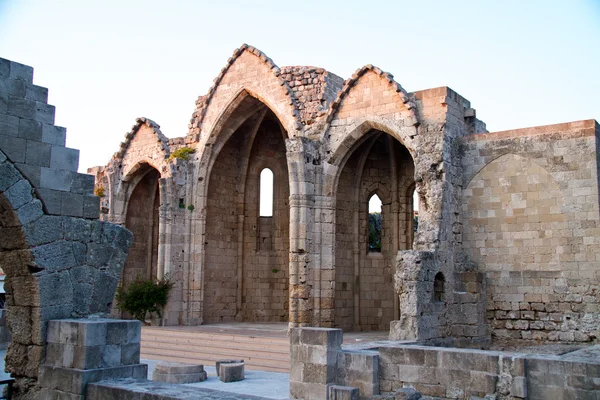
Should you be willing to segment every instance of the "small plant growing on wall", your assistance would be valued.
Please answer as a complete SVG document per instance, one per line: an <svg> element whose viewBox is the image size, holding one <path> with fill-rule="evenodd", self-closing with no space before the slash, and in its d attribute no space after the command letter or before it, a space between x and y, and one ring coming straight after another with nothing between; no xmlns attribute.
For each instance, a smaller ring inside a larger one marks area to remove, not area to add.
<svg viewBox="0 0 600 400"><path fill-rule="evenodd" d="M117 302L117 308L130 314L136 319L145 322L148 313L157 313L159 318L162 318L161 310L167 303L169 293L174 284L166 277L159 280L143 279L138 277L135 281L130 284L127 288L119 287L116 298Z"/></svg>
<svg viewBox="0 0 600 400"><path fill-rule="evenodd" d="M168 159L168 161L175 159L189 160L190 156L195 152L195 150L189 147L183 147L176 150L171 153Z"/></svg>
<svg viewBox="0 0 600 400"><path fill-rule="evenodd" d="M100 185L101 186L96 186L94 189L94 195L98 197L104 197L105 195L105 191L104 187Z"/></svg>

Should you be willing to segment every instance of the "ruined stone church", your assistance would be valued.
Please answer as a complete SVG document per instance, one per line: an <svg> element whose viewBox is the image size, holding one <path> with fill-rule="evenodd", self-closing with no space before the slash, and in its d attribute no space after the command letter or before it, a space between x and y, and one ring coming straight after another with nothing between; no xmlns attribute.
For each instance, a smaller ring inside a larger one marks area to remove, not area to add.
<svg viewBox="0 0 600 400"><path fill-rule="evenodd" d="M448 87L407 92L392 75L368 64L345 80L324 69L305 66L279 67L259 49L245 45L234 51L207 94L198 97L186 137L167 139L153 120L139 117L108 165L88 170L96 177L96 194L101 197L101 219L126 226L135 236L120 283L126 285L139 276L149 278L169 276L176 284L164 314L164 325L191 325L221 322L289 322L290 326L340 327L346 331L389 330L391 338L429 340L445 338L477 343L493 337L502 338L593 342L600 327L600 269L599 154L600 126L593 120L489 133L470 102ZM374 195L381 200L380 249L369 244L369 202ZM264 190L272 175L272 193ZM413 219L418 208L418 227Z"/></svg>

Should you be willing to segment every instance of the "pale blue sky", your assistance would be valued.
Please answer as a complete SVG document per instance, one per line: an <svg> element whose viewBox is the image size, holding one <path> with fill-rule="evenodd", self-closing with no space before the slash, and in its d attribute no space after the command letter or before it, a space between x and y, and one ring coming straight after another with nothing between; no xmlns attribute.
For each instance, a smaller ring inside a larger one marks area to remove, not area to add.
<svg viewBox="0 0 600 400"><path fill-rule="evenodd" d="M57 107L56 124L67 127L67 146L81 149L80 170L107 162L137 117L144 116L156 121L168 137L185 136L196 97L205 93L236 47L246 42L261 49L278 65L316 65L347 78L359 67L371 63L391 73L406 90L411 91L441 86L449 86L468 99L492 131L594 118L600 119L600 0L540 1L337 1L226 1L0 0L0 56L35 67L34 83L50 88L49 102Z"/></svg>

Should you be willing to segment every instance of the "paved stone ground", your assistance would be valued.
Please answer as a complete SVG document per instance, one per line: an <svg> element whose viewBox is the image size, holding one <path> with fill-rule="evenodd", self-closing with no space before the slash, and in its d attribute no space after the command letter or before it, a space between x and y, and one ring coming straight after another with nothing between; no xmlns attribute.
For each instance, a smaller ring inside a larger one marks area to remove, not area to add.
<svg viewBox="0 0 600 400"><path fill-rule="evenodd" d="M239 382L225 383L221 382L216 375L215 367L205 365L205 369L208 373L208 377L206 381L185 386L193 386L239 394L251 395L269 399L280 400L284 400L289 398L289 374L258 371L245 370L245 379ZM0 350L0 379L6 379L10 377L9 373L4 372L4 358L7 350ZM148 364L148 376L151 377L155 365L161 361L144 359L140 362Z"/></svg>
<svg viewBox="0 0 600 400"><path fill-rule="evenodd" d="M216 374L216 370L214 365L204 365L205 370L208 374L207 380L199 383L186 385L234 393L250 395L277 400L289 399L289 374L283 373L245 370L245 380L237 382L225 383L220 381ZM148 375L150 379L155 366L159 361L155 360L141 359L142 363L148 364Z"/></svg>

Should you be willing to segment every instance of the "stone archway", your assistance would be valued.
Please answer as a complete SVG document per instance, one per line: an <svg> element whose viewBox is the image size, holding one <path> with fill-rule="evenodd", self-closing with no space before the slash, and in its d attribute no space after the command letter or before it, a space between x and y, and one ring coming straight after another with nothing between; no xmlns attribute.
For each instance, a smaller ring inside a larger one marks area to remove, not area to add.
<svg viewBox="0 0 600 400"><path fill-rule="evenodd" d="M125 221L125 227L133 233L134 239L122 274L121 285L126 286L138 278L151 279L157 277L158 260L159 214L160 197L159 186L160 173L154 168L148 164L144 163L135 171L130 180L134 186L127 202Z"/></svg>
<svg viewBox="0 0 600 400"><path fill-rule="evenodd" d="M206 213L205 243L203 320L207 323L226 321L268 322L284 322L288 320L289 232L289 189L285 142L287 133L273 112L256 99L257 108L226 140L214 158L208 181ZM259 212L260 174L265 168L273 171L272 216L261 216ZM240 118L234 111L230 117L233 121Z"/></svg>
<svg viewBox="0 0 600 400"><path fill-rule="evenodd" d="M7 322L12 338L5 360L6 369L16 380L13 395L17 398L30 398L40 389L38 381L39 368L45 354L47 321L68 318L82 318L92 314L107 315L111 307L114 294L132 237L129 231L119 226L101 221L61 215L47 215L32 186L0 151L0 265L6 274L5 283L6 294Z"/></svg>
<svg viewBox="0 0 600 400"><path fill-rule="evenodd" d="M40 291L36 268L22 224L12 204L4 193L0 193L0 258L0 266L6 275L5 281L7 320L7 324L11 334L11 341L8 347L5 359L6 370L12 374L17 380L16 393L27 392L30 388L35 387L38 374L38 367L43 357L45 328L41 323L43 314L40 299ZM22 180L20 184L25 187L27 182Z"/></svg>
<svg viewBox="0 0 600 400"><path fill-rule="evenodd" d="M345 330L388 330L391 321L398 318L398 301L395 295L393 278L395 270L395 261L398 250L412 249L412 198L408 195L414 183L414 162L408 150L397 139L382 131L372 128L354 145L346 156L337 183L336 200L335 255L335 325ZM375 193L381 200L381 250L369 249L369 218L368 201Z"/></svg>

